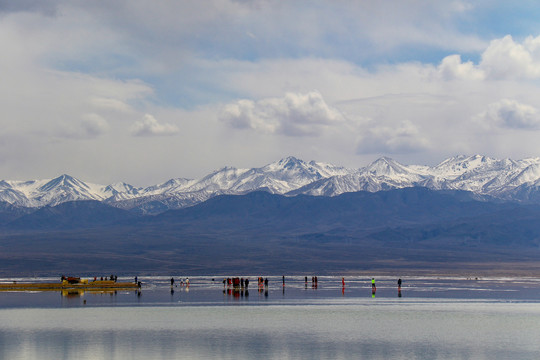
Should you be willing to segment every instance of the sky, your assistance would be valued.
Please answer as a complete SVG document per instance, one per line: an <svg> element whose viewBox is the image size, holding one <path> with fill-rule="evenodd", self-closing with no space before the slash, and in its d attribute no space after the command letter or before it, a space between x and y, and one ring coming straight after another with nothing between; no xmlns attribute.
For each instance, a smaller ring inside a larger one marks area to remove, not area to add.
<svg viewBox="0 0 540 360"><path fill-rule="evenodd" d="M509 1L353 0L192 0L170 1L0 0L0 179L21 180L53 178L65 173L98 185L124 181L136 186L147 186L175 178L198 178L226 165L241 168L260 167L290 155L357 169L385 155L405 164L435 165L450 156L480 154L498 158L520 159L540 156L540 6L534 1Z"/></svg>

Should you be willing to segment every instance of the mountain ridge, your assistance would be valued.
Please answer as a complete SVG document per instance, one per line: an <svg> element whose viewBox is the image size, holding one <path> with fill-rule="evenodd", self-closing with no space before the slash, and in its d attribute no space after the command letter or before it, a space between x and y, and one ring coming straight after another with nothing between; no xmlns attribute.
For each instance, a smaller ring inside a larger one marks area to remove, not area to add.
<svg viewBox="0 0 540 360"><path fill-rule="evenodd" d="M93 200L140 214L157 214L170 209L177 209L192 206L219 195L227 194L240 195L255 191L262 191L289 196L295 196L300 194L318 196L335 196L348 192L366 191L373 192L412 187L424 187L434 190L459 190L470 191L480 196L486 196L511 201L540 203L540 158L529 158L518 160L492 158L481 155L459 155L444 160L436 166L416 165L404 165L388 157L381 157L364 167L355 169L314 161L306 161L290 156L258 168L240 169L233 167L224 167L198 179L174 178L162 183L145 187L135 187L125 182L103 185L83 181L66 174L53 179L30 180L26 181L0 180L0 201L22 208L40 208L72 201Z"/></svg>
<svg viewBox="0 0 540 360"><path fill-rule="evenodd" d="M128 211L115 208L98 201L73 201L50 207L45 207L3 226L0 235L0 259L4 265L0 273L83 273L108 272L148 274L179 273L199 274L264 273L338 273L378 269L386 271L410 271L414 268L421 271L454 272L463 268L476 269L480 266L490 272L515 270L518 262L520 271L530 271L532 265L538 270L538 256L540 252L540 205L505 202L480 201L474 193L457 190L434 190L418 187L385 191L345 193L334 197L301 195L289 196L258 191L242 195L221 195L191 207L169 210L155 216L137 216Z"/></svg>

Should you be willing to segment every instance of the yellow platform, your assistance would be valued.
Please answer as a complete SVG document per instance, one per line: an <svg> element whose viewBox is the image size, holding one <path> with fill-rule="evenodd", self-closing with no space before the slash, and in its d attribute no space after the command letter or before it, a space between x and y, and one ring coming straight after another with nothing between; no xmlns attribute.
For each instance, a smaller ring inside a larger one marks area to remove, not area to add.
<svg viewBox="0 0 540 360"><path fill-rule="evenodd" d="M81 282L75 283L70 283L65 280L61 282L51 283L16 283L18 282L0 284L0 291L48 291L55 290L59 291L66 290L94 290L98 291L103 290L126 290L137 289L139 288L136 283L126 282L118 282L107 280L99 280L95 281L81 280Z"/></svg>

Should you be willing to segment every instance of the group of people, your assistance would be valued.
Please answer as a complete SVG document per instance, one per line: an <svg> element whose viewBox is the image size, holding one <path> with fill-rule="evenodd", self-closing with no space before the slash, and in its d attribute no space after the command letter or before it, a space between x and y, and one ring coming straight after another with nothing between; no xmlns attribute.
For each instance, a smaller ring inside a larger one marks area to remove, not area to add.
<svg viewBox="0 0 540 360"><path fill-rule="evenodd" d="M180 286L184 286L189 287L190 283L189 277L188 279L186 276L185 280L183 279L180 280ZM170 283L171 288L175 286L175 279L172 277L171 276Z"/></svg>
<svg viewBox="0 0 540 360"><path fill-rule="evenodd" d="M401 290L402 280L400 277L397 281L398 289L398 297L401 297ZM373 278L371 279L372 285L372 295L374 296L376 292L376 288L375 279ZM342 281L344 281L343 279Z"/></svg>
<svg viewBox="0 0 540 360"><path fill-rule="evenodd" d="M317 288L318 284L318 277L316 276L312 276L311 279L311 283L313 288ZM306 289L308 285L308 278L306 275L304 278L305 284Z"/></svg>
<svg viewBox="0 0 540 360"><path fill-rule="evenodd" d="M230 278L223 279L223 283L224 287L231 287L237 289L247 289L249 285L249 279L245 278L233 277L235 278L228 277ZM268 284L269 282L268 278L258 277L258 284L259 288L268 288ZM318 283L318 276L312 276L311 279L312 287L317 289ZM190 283L189 278L181 279L180 286L184 286L189 287ZM375 278L371 279L372 290L372 294L375 294L376 288ZM398 288L398 293L401 294L402 279L400 277L397 282ZM170 282L171 288L175 287L175 280L172 276ZM345 279L344 277L341 278L343 290L345 287ZM117 277L111 274L110 280L116 281ZM306 288L308 283L308 278L307 276L304 277ZM282 276L282 281L284 287L285 285L285 276ZM135 277L135 281L137 284L137 277ZM94 278L95 281L98 278ZM103 277L100 279L103 280ZM104 278L107 280L107 277Z"/></svg>
<svg viewBox="0 0 540 360"><path fill-rule="evenodd" d="M249 280L250 279L241 277L243 278L236 277L232 278L228 277L230 278L223 279L223 284L225 288L225 286L239 288L248 288L249 284ZM261 287L268 287L269 282L268 278L260 277L258 277L258 286ZM283 278L283 284L284 282L284 276Z"/></svg>
<svg viewBox="0 0 540 360"><path fill-rule="evenodd" d="M268 278L258 277L258 286L260 287L265 286L263 287L268 287Z"/></svg>
<svg viewBox="0 0 540 360"><path fill-rule="evenodd" d="M110 277L104 276L106 277L100 277L100 281L112 281L117 282L117 275L112 275L111 273ZM98 281L98 279L96 275L94 278L94 281Z"/></svg>
<svg viewBox="0 0 540 360"><path fill-rule="evenodd" d="M225 286L232 287L230 286L237 288L247 288L249 285L249 279L240 278L238 277L233 277L235 278L231 278L223 279L224 288Z"/></svg>

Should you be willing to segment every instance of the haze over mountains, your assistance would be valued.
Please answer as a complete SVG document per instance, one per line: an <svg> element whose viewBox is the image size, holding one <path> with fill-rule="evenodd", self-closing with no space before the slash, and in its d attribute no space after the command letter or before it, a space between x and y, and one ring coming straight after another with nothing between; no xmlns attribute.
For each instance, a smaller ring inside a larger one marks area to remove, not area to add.
<svg viewBox="0 0 540 360"><path fill-rule="evenodd" d="M481 196L489 196L497 199L535 203L540 202L540 157L518 160L491 158L479 155L451 157L436 166L404 165L384 156L363 168L353 169L314 161L306 162L293 157L288 157L260 168L242 169L227 167L217 170L200 179L175 178L161 184L140 188L124 183L105 185L89 183L67 175L62 175L54 179L21 181L5 180L0 181L0 202L19 208L35 208L57 205L68 201L95 200L140 214L156 214L171 209L177 209L203 202L217 195L228 194L238 195L256 191L262 191L290 196L301 194L319 196L336 196L347 192L366 191L372 192L410 187L424 187L435 190L460 190L469 191Z"/></svg>

